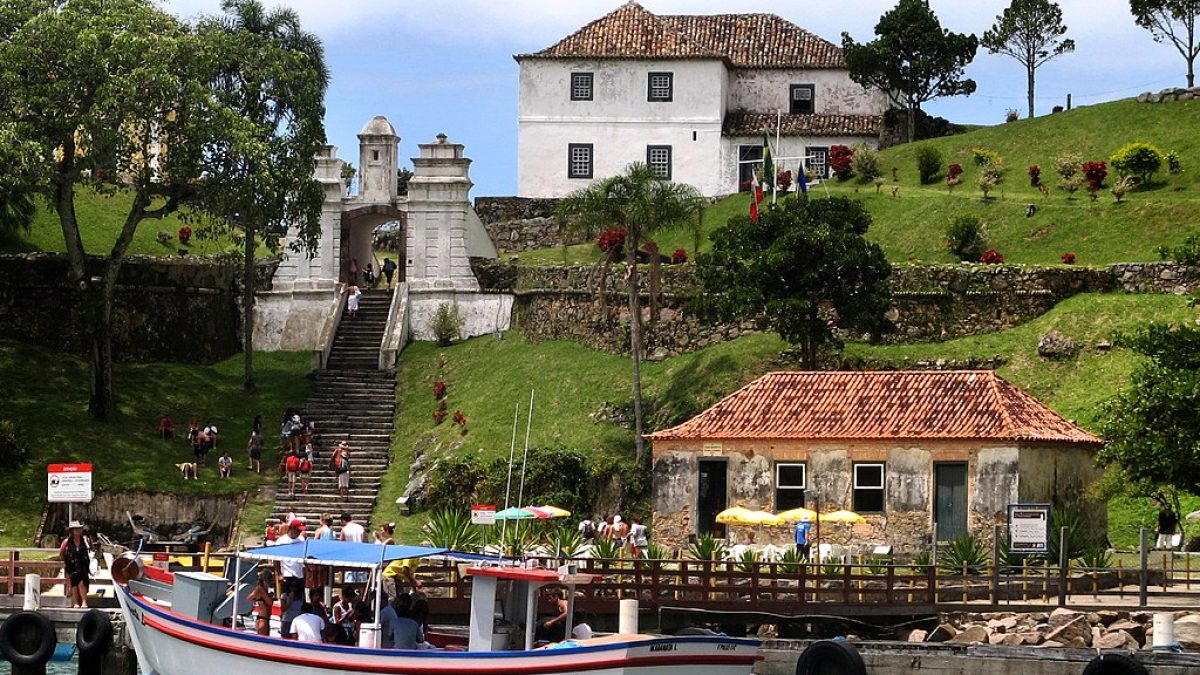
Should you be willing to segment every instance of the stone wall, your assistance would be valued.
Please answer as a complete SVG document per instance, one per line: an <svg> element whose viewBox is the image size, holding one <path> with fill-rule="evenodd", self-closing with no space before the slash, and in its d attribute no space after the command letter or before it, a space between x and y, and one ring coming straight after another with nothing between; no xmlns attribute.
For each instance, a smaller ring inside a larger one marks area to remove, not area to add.
<svg viewBox="0 0 1200 675"><path fill-rule="evenodd" d="M97 492L91 503L74 505L74 517L87 524L91 536L101 533L118 542L128 542L135 538L127 514L142 515L149 527L165 537L171 537L194 524L213 527L207 538L215 551L227 544L246 499L245 494L200 496L144 491L112 492ZM56 546L65 533L68 520L68 504L56 503L47 505L37 536L39 542L45 546Z"/></svg>
<svg viewBox="0 0 1200 675"><path fill-rule="evenodd" d="M515 253L531 250L562 246L565 238L568 245L582 243L589 238L581 232L565 236L563 227L556 217L555 210L559 200L551 199L512 197L480 197L475 200L475 210L491 237L499 254Z"/></svg>
<svg viewBox="0 0 1200 675"><path fill-rule="evenodd" d="M1137 101L1143 103L1162 103L1178 101L1184 101L1200 99L1200 87L1192 87L1190 88L1166 88L1157 93L1147 92L1143 92L1136 97Z"/></svg>
<svg viewBox="0 0 1200 675"><path fill-rule="evenodd" d="M240 316L239 305L240 269L196 258L132 256L122 265L112 316L113 357L121 361L162 361L211 363L240 352ZM81 299L69 281L68 262L64 254L40 254L0 255L0 336L53 345L64 351L83 354L86 350ZM261 265L257 288L268 289L277 261ZM93 273L99 273L100 261L92 260Z"/></svg>

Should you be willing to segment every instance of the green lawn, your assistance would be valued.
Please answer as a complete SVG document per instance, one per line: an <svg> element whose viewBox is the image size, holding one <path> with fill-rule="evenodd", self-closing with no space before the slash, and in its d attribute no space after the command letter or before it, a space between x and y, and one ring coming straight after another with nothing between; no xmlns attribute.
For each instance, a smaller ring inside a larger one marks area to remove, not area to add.
<svg viewBox="0 0 1200 675"><path fill-rule="evenodd" d="M215 461L202 471L199 481L182 481L173 463L190 461L191 451L185 440L161 441L157 435L157 421L164 412L170 414L183 434L191 417L213 420L221 430L224 443L229 443L240 468L253 416L261 413L270 425L289 406L303 404L310 390L308 353L263 353L255 356L259 393L248 396L241 391L241 356L210 366L186 364L126 364L115 367L115 384L120 420L112 424L95 424L87 417L87 364L78 358L7 340L0 340L0 418L13 420L32 452L31 460L14 473L0 474L5 489L0 492L0 545L29 545L45 499L45 466L51 462L87 461L95 464L95 487L99 490L160 490L181 493L236 493L274 480L274 472L252 475L238 469L230 481L216 478Z"/></svg>

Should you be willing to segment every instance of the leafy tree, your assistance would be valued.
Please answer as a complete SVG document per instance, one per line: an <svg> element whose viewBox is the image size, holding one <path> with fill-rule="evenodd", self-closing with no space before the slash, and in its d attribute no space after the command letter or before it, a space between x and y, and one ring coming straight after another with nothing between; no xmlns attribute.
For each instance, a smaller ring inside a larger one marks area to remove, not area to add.
<svg viewBox="0 0 1200 675"><path fill-rule="evenodd" d="M756 223L747 216L736 216L712 235L712 253L699 257L698 270L705 291L693 304L703 316L720 320L756 320L760 328L774 330L788 343L799 346L804 368L815 369L820 348L826 345L840 346L833 327L877 335L891 330L891 324L884 316L890 305L889 278L892 270L880 246L865 239L872 218L860 203L841 197L812 200L796 197L766 210Z"/></svg>
<svg viewBox="0 0 1200 675"><path fill-rule="evenodd" d="M1200 492L1200 328L1154 323L1131 335L1121 337L1117 343L1148 357L1134 372L1130 386L1119 394L1104 410L1102 431L1106 444L1096 460L1122 471L1135 491L1147 495L1174 490Z"/></svg>
<svg viewBox="0 0 1200 675"><path fill-rule="evenodd" d="M36 193L32 186L41 182L42 178L40 174L44 168L38 157L39 145L20 138L13 124L0 124L0 167L4 167L0 172L0 233L28 228L36 212Z"/></svg>
<svg viewBox="0 0 1200 675"><path fill-rule="evenodd" d="M1060 6L1049 0L1012 0L990 29L983 34L982 44L990 53L1010 56L1026 68L1028 115L1031 120L1034 116L1035 73L1037 68L1054 58L1075 50L1073 39L1063 38L1067 31Z"/></svg>
<svg viewBox="0 0 1200 675"><path fill-rule="evenodd" d="M559 204L558 215L564 221L573 216L572 227L590 233L612 228L620 228L626 232L626 278L630 316L630 353L632 365L635 420L635 440L639 465L644 457L645 444L643 436L643 403L640 375L640 363L642 347L641 327L642 323L637 250L648 242L655 231L695 218L704 201L692 186L667 180L643 163L633 163L623 173L607 178L567 195ZM660 269L659 256L651 254L651 318L656 317L658 300L654 288Z"/></svg>
<svg viewBox="0 0 1200 675"><path fill-rule="evenodd" d="M313 175L314 158L325 142L323 101L329 78L320 39L302 30L298 14L292 9L265 9L259 0L223 0L224 16L203 21L198 30L221 48L211 83L215 96L243 124L238 142L217 145L204 192L206 210L217 215L216 224L239 231L243 250L243 318L244 390L255 391L253 359L254 311L256 271L255 257L260 234L270 251L278 250L280 233L290 229L291 250L312 254L318 246L323 188Z"/></svg>
<svg viewBox="0 0 1200 675"><path fill-rule="evenodd" d="M897 6L883 15L874 30L877 39L863 44L856 43L847 32L842 35L843 50L851 78L858 84L886 91L893 103L906 109L908 140L915 140L916 111L927 101L944 96L969 95L977 89L974 81L963 77L963 71L973 58L978 47L976 35L954 33L943 28L926 0L899 0Z"/></svg>
<svg viewBox="0 0 1200 675"><path fill-rule="evenodd" d="M137 227L146 220L162 218L189 203L203 186L198 183L217 139L237 139L236 125L211 98L207 73L214 55L212 46L149 0L36 0L0 4L0 127L10 128L17 136L37 146L38 170L17 175L18 189L38 191L51 202L62 228L72 284L81 293L84 326L91 360L89 412L96 420L112 420L116 413L112 391L111 308L121 264ZM105 256L89 260L75 211L75 193L82 188L131 198L117 239ZM12 167L0 163L0 174L12 181Z"/></svg>
<svg viewBox="0 0 1200 675"><path fill-rule="evenodd" d="M1187 65L1187 87L1195 87L1194 63L1200 52L1200 38L1197 34L1197 21L1200 16L1200 0L1130 0L1130 8L1137 24L1150 31L1156 42L1170 42L1184 59Z"/></svg>

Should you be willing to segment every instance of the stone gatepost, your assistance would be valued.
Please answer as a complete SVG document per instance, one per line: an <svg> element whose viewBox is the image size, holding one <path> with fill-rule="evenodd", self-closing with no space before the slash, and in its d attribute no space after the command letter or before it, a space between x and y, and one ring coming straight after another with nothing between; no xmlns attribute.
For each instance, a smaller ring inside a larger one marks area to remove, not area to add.
<svg viewBox="0 0 1200 675"><path fill-rule="evenodd" d="M467 176L471 160L464 157L464 145L449 142L445 134L440 134L435 143L420 144L420 157L413 158L414 174L408 184L407 281L411 290L451 290L478 291L480 287L470 268L467 239L468 217L471 207L468 195L473 184Z"/></svg>

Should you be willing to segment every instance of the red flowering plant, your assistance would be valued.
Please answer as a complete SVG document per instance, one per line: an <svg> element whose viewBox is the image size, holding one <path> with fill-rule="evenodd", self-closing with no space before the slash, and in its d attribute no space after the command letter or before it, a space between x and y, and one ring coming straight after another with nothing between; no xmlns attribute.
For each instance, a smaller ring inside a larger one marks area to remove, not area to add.
<svg viewBox="0 0 1200 675"><path fill-rule="evenodd" d="M1028 173L1030 180L1030 184L1032 187L1036 187L1040 185L1040 176L1041 170L1039 165L1031 165L1028 169Z"/></svg>
<svg viewBox="0 0 1200 675"><path fill-rule="evenodd" d="M1067 252L1061 255L1061 262L1065 265L1073 265L1076 261L1076 255L1072 252Z"/></svg>
<svg viewBox="0 0 1200 675"><path fill-rule="evenodd" d="M449 386L443 380L436 380L433 386L433 392L436 400L441 400L445 398Z"/></svg>
<svg viewBox="0 0 1200 675"><path fill-rule="evenodd" d="M786 170L777 173L776 181L779 191L783 192L787 192L790 188L793 182L793 175L790 170Z"/></svg>
<svg viewBox="0 0 1200 675"><path fill-rule="evenodd" d="M958 178L963 172L963 168L961 164L957 163L953 163L948 166L947 171L947 178Z"/></svg>
<svg viewBox="0 0 1200 675"><path fill-rule="evenodd" d="M891 170L892 175L892 179L894 182L898 182L898 167L892 167Z"/></svg>
<svg viewBox="0 0 1200 675"><path fill-rule="evenodd" d="M830 147L828 159L830 169L839 181L844 181L849 179L853 173L852 168L853 150L849 147L845 145L834 145Z"/></svg>
<svg viewBox="0 0 1200 675"><path fill-rule="evenodd" d="M1004 258L1003 255L994 249L989 249L983 253L980 259L981 262L987 264L1000 264L1004 262Z"/></svg>
<svg viewBox="0 0 1200 675"><path fill-rule="evenodd" d="M597 244L601 251L607 253L614 250L620 249L624 244L627 234L626 230L622 228L611 228L600 233Z"/></svg>
<svg viewBox="0 0 1200 675"><path fill-rule="evenodd" d="M461 410L456 410L453 416L453 423L459 426L465 427L467 423L467 419Z"/></svg>
<svg viewBox="0 0 1200 675"><path fill-rule="evenodd" d="M185 225L180 228L178 232L178 238L181 244L188 245L193 232L192 228Z"/></svg>
<svg viewBox="0 0 1200 675"><path fill-rule="evenodd" d="M677 248L672 254L671 260L673 264L682 264L687 262L688 256L684 248Z"/></svg>
<svg viewBox="0 0 1200 675"><path fill-rule="evenodd" d="M1081 169L1090 187L1096 190L1101 189L1107 176L1107 169L1106 162L1102 161L1091 161L1083 164Z"/></svg>
<svg viewBox="0 0 1200 675"><path fill-rule="evenodd" d="M438 401L438 405L433 416L436 425L440 425L446 418L448 414L445 398Z"/></svg>

